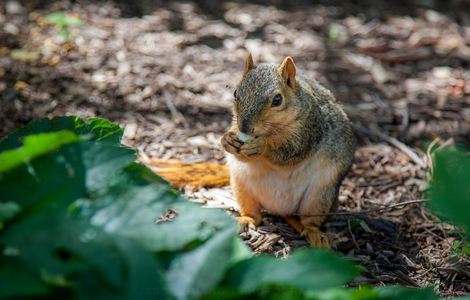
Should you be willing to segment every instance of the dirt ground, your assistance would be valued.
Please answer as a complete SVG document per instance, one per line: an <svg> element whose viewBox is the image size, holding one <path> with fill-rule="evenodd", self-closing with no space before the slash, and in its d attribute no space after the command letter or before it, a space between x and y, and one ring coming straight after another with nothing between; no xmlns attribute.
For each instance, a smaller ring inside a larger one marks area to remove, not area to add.
<svg viewBox="0 0 470 300"><path fill-rule="evenodd" d="M470 143L470 1L322 1L318 4L307 4L302 1L244 2L202 1L190 2L140 1L37 1L5 1L0 3L0 139L33 119L61 115L100 116L117 122L125 128L124 143L138 149L142 161L152 158L183 160L187 162L224 161L224 154L219 144L220 135L229 127L233 90L240 79L243 59L249 49L257 62L279 62L287 55L293 56L302 73L320 81L332 90L351 118L360 143L352 169L341 187L339 212L357 212L333 216L326 226L335 250L365 266L364 274L352 284L401 284L417 287L433 285L441 296L457 296L470 293L470 258L464 255L456 255L452 243L462 240L462 233L452 226L438 221L425 207L422 201L430 164L427 152L432 141L435 145L455 141ZM257 230L248 229L240 234L255 252L286 256L293 249L307 246L305 240L293 232L281 218L267 215ZM236 208L228 187L221 188L184 191L190 198L211 207ZM45 16L56 11L73 14L81 19L83 25L69 29L71 37L66 43L58 40L58 28L46 22ZM378 209L398 203L408 203L391 209Z"/></svg>

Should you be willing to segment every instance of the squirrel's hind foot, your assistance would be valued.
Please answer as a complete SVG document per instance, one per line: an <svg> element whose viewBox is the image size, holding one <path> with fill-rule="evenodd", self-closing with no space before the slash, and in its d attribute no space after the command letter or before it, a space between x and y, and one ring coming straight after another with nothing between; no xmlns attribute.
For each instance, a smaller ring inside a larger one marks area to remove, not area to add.
<svg viewBox="0 0 470 300"><path fill-rule="evenodd" d="M322 232L317 226L311 225L306 226L301 223L298 217L293 216L284 217L288 224L288 225L292 227L296 232L305 237L311 246L318 248L328 249L331 248L327 234Z"/></svg>
<svg viewBox="0 0 470 300"><path fill-rule="evenodd" d="M327 234L323 233L318 227L312 227L314 226L310 227L305 227L301 234L303 236L305 236L310 245L317 248L327 249L331 248Z"/></svg>

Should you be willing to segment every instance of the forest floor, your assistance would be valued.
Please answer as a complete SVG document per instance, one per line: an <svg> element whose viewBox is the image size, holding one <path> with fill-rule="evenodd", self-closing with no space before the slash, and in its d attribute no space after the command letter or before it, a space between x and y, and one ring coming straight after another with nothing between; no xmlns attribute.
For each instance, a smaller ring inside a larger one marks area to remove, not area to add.
<svg viewBox="0 0 470 300"><path fill-rule="evenodd" d="M224 162L224 155L218 139L229 126L233 91L240 79L243 59L249 49L257 62L280 62L287 55L292 56L303 74L318 80L332 90L351 118L359 140L353 167L341 186L339 210L356 213L333 216L326 225L334 249L364 266L363 275L353 285L367 284L380 285L397 283L415 287L434 285L441 296L456 296L470 293L470 260L457 245L463 234L451 225L441 222L427 210L422 202L430 165L428 150L433 141L437 146L453 140L470 141L470 14L468 1L454 1L445 5L438 1L395 1L325 1L315 5L304 5L302 1L275 1L276 5L235 2L198 1L194 3L142 1L70 1L5 1L0 3L0 139L33 119L61 115L99 116L115 121L125 128L124 143L138 149L140 158L178 159L188 162ZM240 233L255 252L286 256L293 249L307 246L306 241L291 230L281 218L267 215L259 228ZM183 191L192 199L212 207L235 208L229 187ZM58 40L58 28L44 20L48 14L58 11L80 17L82 26L70 28L71 39L64 43ZM389 209L379 209L404 202L409 204Z"/></svg>

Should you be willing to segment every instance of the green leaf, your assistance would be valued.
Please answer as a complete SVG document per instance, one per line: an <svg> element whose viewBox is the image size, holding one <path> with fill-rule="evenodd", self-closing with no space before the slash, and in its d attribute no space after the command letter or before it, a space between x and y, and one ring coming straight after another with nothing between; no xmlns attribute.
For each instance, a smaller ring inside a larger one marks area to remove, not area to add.
<svg viewBox="0 0 470 300"><path fill-rule="evenodd" d="M171 264L167 274L167 278L170 288L177 299L194 299L198 298L214 289L223 278L225 272L229 266L231 260L234 255L234 242L236 234L236 227L234 226L226 229L215 235L215 236L199 247L174 259Z"/></svg>
<svg viewBox="0 0 470 300"><path fill-rule="evenodd" d="M308 293L308 298L318 300L400 300L404 299L419 300L436 300L438 299L432 288L426 288L422 289L399 286L388 286L384 287L374 288L368 287L360 287L352 289L338 288L329 289L325 291L317 291L312 293Z"/></svg>
<svg viewBox="0 0 470 300"><path fill-rule="evenodd" d="M136 159L134 150L118 146L111 145L107 146L101 145L99 141L95 142L82 143L83 160L86 171L86 184L89 193L107 192L107 188L110 184L115 174L119 174L121 172ZM120 182L116 184L123 184Z"/></svg>
<svg viewBox="0 0 470 300"><path fill-rule="evenodd" d="M467 214L470 210L470 156L462 150L449 148L445 148L435 152L434 161L433 163L434 167L430 190L431 202L431 207L450 221L462 226L466 227L467 231L470 231L470 219Z"/></svg>
<svg viewBox="0 0 470 300"><path fill-rule="evenodd" d="M244 294L239 291L232 289L219 288L214 290L209 294L203 297L202 299L207 300L216 300L220 299L229 300L259 299L280 300L290 300L317 299L315 298L309 298L301 291L295 288L287 286L270 286L268 287L262 287L254 293L248 294Z"/></svg>
<svg viewBox="0 0 470 300"><path fill-rule="evenodd" d="M284 260L279 260L273 257L263 256L256 257L240 262L232 269L228 275L226 285L230 288L234 288L246 293L250 293L263 286L270 285L292 286L304 291L309 291L320 290L332 287L340 286L357 276L359 272L359 268L347 261L333 254L314 249L309 249L296 252Z"/></svg>
<svg viewBox="0 0 470 300"><path fill-rule="evenodd" d="M13 202L0 202L0 223L8 220L12 218L21 211L21 208L17 203Z"/></svg>
<svg viewBox="0 0 470 300"><path fill-rule="evenodd" d="M70 31L66 28L62 28L57 31L57 40L60 42L64 42L69 40L70 36Z"/></svg>
<svg viewBox="0 0 470 300"><path fill-rule="evenodd" d="M387 286L386 287L382 287L376 289L381 299L394 300L410 299L408 300L437 300L438 298L431 287L428 287L423 289L411 288L400 286Z"/></svg>
<svg viewBox="0 0 470 300"><path fill-rule="evenodd" d="M55 12L46 16L46 20L57 25L64 27L72 27L79 26L82 24L81 20L77 17L65 14L59 12Z"/></svg>
<svg viewBox="0 0 470 300"><path fill-rule="evenodd" d="M298 300L307 299L306 295L301 291L295 288L288 286L266 286L257 291L254 295L250 297L250 299L255 298L259 299L280 300L290 300L294 299Z"/></svg>
<svg viewBox="0 0 470 300"><path fill-rule="evenodd" d="M80 117L68 117L56 117L52 119L44 119L34 120L24 127L7 136L6 138L0 141L0 152L11 149L22 147L24 137L33 134L46 133L67 130L74 132L77 135L86 135L88 140L109 142L118 146L122 137L123 131L119 126L107 120L96 118L90 118L86 123Z"/></svg>
<svg viewBox="0 0 470 300"><path fill-rule="evenodd" d="M329 289L325 291L321 291L310 294L311 298L318 300L364 300L381 299L377 291L367 287L364 288L360 287L361 288L353 289L337 288Z"/></svg>
<svg viewBox="0 0 470 300"><path fill-rule="evenodd" d="M8 258L4 258L0 260L2 264L0 267L0 298L5 299L35 297L45 297L51 292L49 287L43 282L34 269L30 268L26 265L15 259Z"/></svg>
<svg viewBox="0 0 470 300"><path fill-rule="evenodd" d="M1 236L1 243L17 250L17 255L10 257L9 261L17 265L22 264L33 268L43 284L61 289L76 289L79 298L85 299L96 298L123 298L127 299L144 298L153 298L164 299L168 297L162 273L162 269L154 256L144 250L136 243L129 240L109 235L83 221L70 219L66 216L61 215L60 210L48 207L31 217L14 224ZM143 291L152 291L147 297L143 297ZM0 290L0 298L2 298L4 290ZM11 290L5 292L12 294Z"/></svg>
<svg viewBox="0 0 470 300"><path fill-rule="evenodd" d="M57 149L66 144L77 142L79 139L75 133L65 130L54 132L55 133L42 133L40 134L27 136L24 140L24 145L17 149L8 150L0 153L0 174L16 167L24 163L27 163L38 156L43 155Z"/></svg>

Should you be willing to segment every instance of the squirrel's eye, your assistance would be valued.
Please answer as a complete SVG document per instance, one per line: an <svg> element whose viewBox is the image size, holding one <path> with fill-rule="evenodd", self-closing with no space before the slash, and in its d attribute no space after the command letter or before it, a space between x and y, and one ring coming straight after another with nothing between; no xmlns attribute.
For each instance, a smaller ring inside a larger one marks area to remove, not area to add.
<svg viewBox="0 0 470 300"><path fill-rule="evenodd" d="M272 105L273 107L278 106L280 106L282 103L282 96L280 94L276 94L273 98L272 101Z"/></svg>

